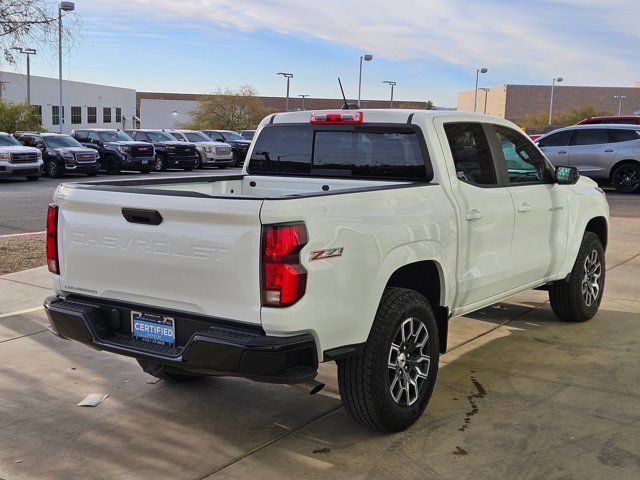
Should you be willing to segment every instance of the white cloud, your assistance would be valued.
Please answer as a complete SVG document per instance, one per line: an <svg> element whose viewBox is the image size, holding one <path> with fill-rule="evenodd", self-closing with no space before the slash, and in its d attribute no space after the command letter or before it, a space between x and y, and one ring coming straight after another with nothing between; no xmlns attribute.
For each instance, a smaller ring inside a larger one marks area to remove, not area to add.
<svg viewBox="0 0 640 480"><path fill-rule="evenodd" d="M357 1L244 0L232 2L220 0L110 0L107 5L110 11L137 11L140 15L207 22L216 28L229 28L243 31L270 30L284 35L312 37L368 51L391 60L441 62L447 65L467 67L472 71L477 66L486 65L499 72L509 81L508 75L538 83L562 73L573 84L629 85L640 78L640 52L636 49L640 35L640 10L637 0L547 0L530 1L474 0L406 0L393 2L379 0Z"/></svg>

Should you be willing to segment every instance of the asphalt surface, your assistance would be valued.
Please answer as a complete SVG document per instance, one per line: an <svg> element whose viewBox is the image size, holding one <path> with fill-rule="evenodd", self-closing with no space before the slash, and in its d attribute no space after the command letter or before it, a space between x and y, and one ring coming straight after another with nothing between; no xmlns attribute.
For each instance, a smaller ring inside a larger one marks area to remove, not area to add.
<svg viewBox="0 0 640 480"><path fill-rule="evenodd" d="M114 179L156 178L160 176L167 177L226 175L240 172L241 168L228 168L223 170L215 168L187 172L175 170L160 173L142 174L133 172L120 175L116 177L107 175L100 175L96 177L90 178L85 175L68 175L62 178L41 177L38 181L32 182L22 178L10 179L0 179L0 235L44 231L47 206L52 200L54 191L60 183L77 182L84 182Z"/></svg>

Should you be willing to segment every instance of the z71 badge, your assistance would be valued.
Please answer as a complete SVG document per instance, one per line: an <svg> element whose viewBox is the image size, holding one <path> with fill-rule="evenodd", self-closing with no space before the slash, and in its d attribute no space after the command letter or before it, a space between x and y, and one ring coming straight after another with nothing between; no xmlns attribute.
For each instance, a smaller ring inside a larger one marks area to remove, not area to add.
<svg viewBox="0 0 640 480"><path fill-rule="evenodd" d="M318 260L342 256L343 250L343 246L338 248L332 248L321 250L314 251L310 253L310 261Z"/></svg>

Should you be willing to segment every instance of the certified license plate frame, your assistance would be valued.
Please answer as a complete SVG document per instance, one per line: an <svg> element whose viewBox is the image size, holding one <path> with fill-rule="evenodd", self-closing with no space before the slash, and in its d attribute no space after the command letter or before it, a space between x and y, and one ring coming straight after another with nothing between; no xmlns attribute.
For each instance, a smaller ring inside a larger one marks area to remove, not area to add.
<svg viewBox="0 0 640 480"><path fill-rule="evenodd" d="M167 346L175 347L175 318L171 316L140 311L131 310L130 314L131 318L131 336L133 339L140 340L145 342Z"/></svg>

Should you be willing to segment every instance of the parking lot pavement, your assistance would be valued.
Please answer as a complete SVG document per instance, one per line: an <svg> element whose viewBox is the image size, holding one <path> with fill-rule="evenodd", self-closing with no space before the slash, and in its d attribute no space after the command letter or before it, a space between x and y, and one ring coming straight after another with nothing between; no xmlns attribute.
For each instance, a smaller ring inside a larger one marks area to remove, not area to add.
<svg viewBox="0 0 640 480"><path fill-rule="evenodd" d="M232 168L222 169L213 168L186 172L178 170L171 170L164 172L155 172L148 174L143 174L132 172L116 176L108 175L101 175L92 178L85 175L67 175L62 178L56 178L42 177L38 182L31 182L21 178L9 179L0 179L0 228L0 236L4 235L28 232L43 231L47 206L51 201L55 189L60 183L108 180L140 179L145 178L199 176L226 175L240 172L241 168Z"/></svg>
<svg viewBox="0 0 640 480"><path fill-rule="evenodd" d="M38 308L48 291L47 275L43 268L0 277L0 359L0 478L10 480L41 478L90 479L136 478L145 479L327 478L378 479L586 479L637 479L640 468L640 355L640 242L640 219L617 217L612 219L605 298L596 319L583 324L561 323L552 316L544 291L528 291L502 303L451 322L450 350L444 355L435 392L423 418L406 432L392 435L375 434L353 422L339 405L334 364L321 365L320 379L328 384L326 390L311 398L285 386L261 384L233 378L210 378L189 384L151 383L134 361L58 339L46 331L45 314ZM74 405L91 392L110 395L101 406L83 409Z"/></svg>

